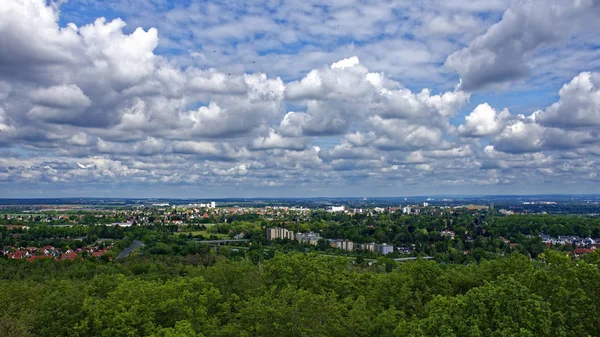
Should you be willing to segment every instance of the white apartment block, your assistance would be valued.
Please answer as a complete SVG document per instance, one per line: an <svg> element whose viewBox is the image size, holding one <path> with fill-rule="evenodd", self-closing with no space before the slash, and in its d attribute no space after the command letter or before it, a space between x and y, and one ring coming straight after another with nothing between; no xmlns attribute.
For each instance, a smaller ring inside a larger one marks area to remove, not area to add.
<svg viewBox="0 0 600 337"><path fill-rule="evenodd" d="M267 240L270 241L276 239L285 239L294 240L295 238L294 232L283 228L275 227L277 228L268 228L267 231Z"/></svg>

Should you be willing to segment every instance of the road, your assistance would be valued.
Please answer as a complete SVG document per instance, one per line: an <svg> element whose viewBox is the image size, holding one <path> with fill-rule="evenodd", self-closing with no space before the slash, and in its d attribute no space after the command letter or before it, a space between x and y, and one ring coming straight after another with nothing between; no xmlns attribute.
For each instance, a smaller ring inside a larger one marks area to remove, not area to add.
<svg viewBox="0 0 600 337"><path fill-rule="evenodd" d="M122 252L116 257L116 259L120 259L128 257L130 254L138 249L143 246L143 243L142 242L137 240L133 240L133 241L130 246L129 246Z"/></svg>

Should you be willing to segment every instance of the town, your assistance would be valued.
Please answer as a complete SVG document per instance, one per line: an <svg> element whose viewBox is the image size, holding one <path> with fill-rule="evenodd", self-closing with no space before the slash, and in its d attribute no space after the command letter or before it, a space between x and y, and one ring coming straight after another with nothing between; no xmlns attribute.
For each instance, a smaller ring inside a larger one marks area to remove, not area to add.
<svg viewBox="0 0 600 337"><path fill-rule="evenodd" d="M594 252L600 244L600 236L596 218L548 215L543 210L538 214L521 214L506 208L495 209L494 204L437 205L427 201L419 203L383 207L379 206L355 208L342 205L333 205L320 207L284 206L241 207L221 205L215 201L172 205L165 202L142 205L111 207L98 207L67 205L12 207L4 206L0 220L0 256L31 261L39 259L68 260L105 257L112 260L125 247L121 241L130 241L136 231L166 231L172 235L190 240L194 244L207 243L232 246L245 251L251 244L277 250L284 246L298 251L307 250L329 254L371 258L387 256L398 261L410 257L434 258L444 262L460 263L518 252L524 253L533 258L548 249L562 251L576 259ZM559 230L547 224L519 229L504 227L532 219L543 221L557 217L562 221L576 221L578 230L586 218L597 224L584 231ZM144 242L146 251L152 251L153 242Z"/></svg>

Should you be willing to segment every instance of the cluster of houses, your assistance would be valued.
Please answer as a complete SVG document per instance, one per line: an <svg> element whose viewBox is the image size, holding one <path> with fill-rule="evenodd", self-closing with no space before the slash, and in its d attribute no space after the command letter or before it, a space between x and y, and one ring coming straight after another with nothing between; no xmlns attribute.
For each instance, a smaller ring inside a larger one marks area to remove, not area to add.
<svg viewBox="0 0 600 337"><path fill-rule="evenodd" d="M593 239L589 237L585 238L581 238L577 236L558 236L558 238L551 237L550 235L544 234L540 234L541 239L547 246L556 245L571 245L576 248L569 254L571 254L577 257L594 252L600 245L600 238Z"/></svg>
<svg viewBox="0 0 600 337"><path fill-rule="evenodd" d="M327 239L331 247L342 249L347 251L362 250L373 252L384 255L394 252L394 246L384 243L380 244L376 243L368 243L357 245L353 241L345 239ZM319 234L314 232L302 233L295 233L284 228L276 227L267 229L267 240L271 241L275 239L286 239L298 241L300 243L308 243L312 245L317 245L322 238Z"/></svg>
<svg viewBox="0 0 600 337"><path fill-rule="evenodd" d="M440 232L440 234L441 236L452 237L450 238L454 239L456 234L452 231L447 229Z"/></svg>
<svg viewBox="0 0 600 337"><path fill-rule="evenodd" d="M540 234L541 241L549 245L573 245L579 247L589 247L597 245L600 245L600 239L593 239L589 237L585 238L581 238L577 236L558 236L558 238L554 238L549 235L545 234Z"/></svg>
<svg viewBox="0 0 600 337"><path fill-rule="evenodd" d="M40 259L69 260L81 259L85 252L89 256L96 257L100 257L106 254L113 246L108 246L104 248L101 248L97 246L92 246L81 248L65 250L51 246L45 246L43 247L5 247L0 250L0 256L5 256L10 259L12 259L32 261Z"/></svg>

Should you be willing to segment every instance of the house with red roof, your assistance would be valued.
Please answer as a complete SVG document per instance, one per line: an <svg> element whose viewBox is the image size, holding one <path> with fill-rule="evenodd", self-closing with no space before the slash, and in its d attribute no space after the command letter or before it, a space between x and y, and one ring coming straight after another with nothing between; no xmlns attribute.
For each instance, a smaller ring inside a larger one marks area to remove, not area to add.
<svg viewBox="0 0 600 337"><path fill-rule="evenodd" d="M18 250L14 252L8 254L8 258L13 259L23 259L31 256L31 255L28 251Z"/></svg>
<svg viewBox="0 0 600 337"><path fill-rule="evenodd" d="M62 260L74 260L80 256L75 252L71 250L68 250L68 251L62 254L60 258Z"/></svg>
<svg viewBox="0 0 600 337"><path fill-rule="evenodd" d="M595 250L596 252L596 247L586 248L581 247L577 247L574 251L575 256L580 257L586 254L589 254L594 252Z"/></svg>

